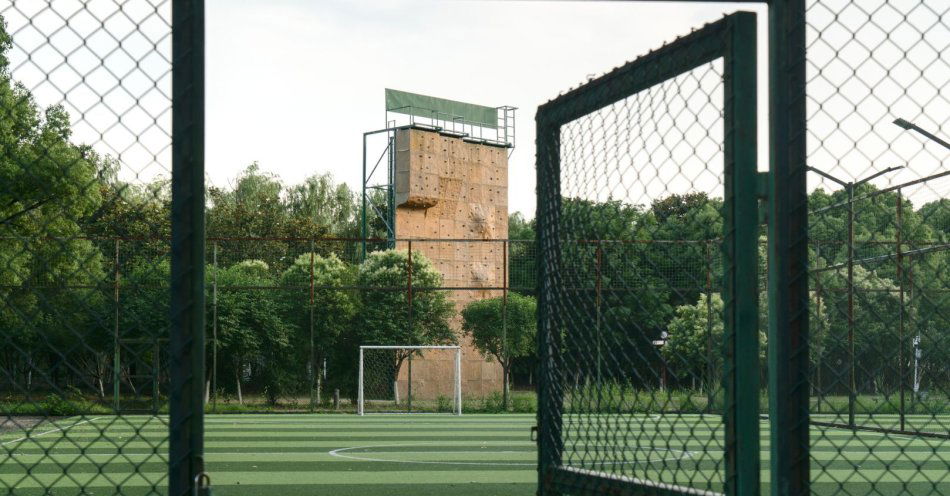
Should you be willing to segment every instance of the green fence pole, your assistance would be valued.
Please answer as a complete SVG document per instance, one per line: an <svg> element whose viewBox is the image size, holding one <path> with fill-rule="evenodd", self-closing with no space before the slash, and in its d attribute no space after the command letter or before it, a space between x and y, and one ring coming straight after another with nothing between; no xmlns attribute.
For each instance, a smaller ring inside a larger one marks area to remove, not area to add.
<svg viewBox="0 0 950 496"><path fill-rule="evenodd" d="M769 373L771 493L776 496L810 494L808 356L808 298L806 153L805 0L771 0L769 8L770 147L768 201L769 262L768 287L769 311Z"/></svg>
<svg viewBox="0 0 950 496"><path fill-rule="evenodd" d="M733 15L724 64L727 68L725 86L725 121L727 125L724 152L726 162L724 186L724 271L725 377L724 383L726 400L724 411L726 424L725 460L726 466L725 493L733 495L757 494L760 488L758 316L758 238L759 222L758 207L756 73L756 23L754 14L741 12Z"/></svg>
<svg viewBox="0 0 950 496"><path fill-rule="evenodd" d="M198 475L204 472L203 449L204 323L205 190L204 181L204 0L174 0L172 7L172 179L171 312L170 355L172 386L170 393L168 492L169 496L193 496Z"/></svg>

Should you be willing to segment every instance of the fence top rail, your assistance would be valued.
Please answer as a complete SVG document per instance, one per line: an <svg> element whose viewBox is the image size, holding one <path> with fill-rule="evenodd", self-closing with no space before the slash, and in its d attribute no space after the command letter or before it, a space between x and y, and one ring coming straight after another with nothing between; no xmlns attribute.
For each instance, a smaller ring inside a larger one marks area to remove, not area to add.
<svg viewBox="0 0 950 496"><path fill-rule="evenodd" d="M360 350L371 349L453 349L460 350L462 346L456 345L432 345L410 346L386 345L361 345Z"/></svg>

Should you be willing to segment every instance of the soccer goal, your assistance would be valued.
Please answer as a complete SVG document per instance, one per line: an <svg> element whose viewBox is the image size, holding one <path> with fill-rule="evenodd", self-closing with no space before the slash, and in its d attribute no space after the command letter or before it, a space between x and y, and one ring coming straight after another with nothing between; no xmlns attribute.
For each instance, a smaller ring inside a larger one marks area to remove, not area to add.
<svg viewBox="0 0 950 496"><path fill-rule="evenodd" d="M358 385L358 414L363 415L370 413L453 413L461 416L461 348L457 346L360 346Z"/></svg>

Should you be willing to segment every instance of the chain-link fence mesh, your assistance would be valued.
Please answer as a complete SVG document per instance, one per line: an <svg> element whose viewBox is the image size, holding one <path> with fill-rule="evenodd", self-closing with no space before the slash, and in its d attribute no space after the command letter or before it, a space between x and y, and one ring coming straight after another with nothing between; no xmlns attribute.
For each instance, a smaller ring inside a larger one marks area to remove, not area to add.
<svg viewBox="0 0 950 496"><path fill-rule="evenodd" d="M587 493L618 486L721 491L725 486L740 484L735 474L744 470L758 480L758 465L749 470L735 454L744 453L746 461L758 462L758 349L737 346L759 338L754 332L758 283L755 148L754 59L735 52L739 45L754 52L754 16L744 13L723 20L591 82L545 105L539 112L539 218L541 269L541 339L542 379L540 405L541 490L559 494ZM751 415L752 429L736 430L742 417ZM752 336L736 336L736 329L753 329ZM745 394L752 385L753 402Z"/></svg>
<svg viewBox="0 0 950 496"><path fill-rule="evenodd" d="M382 348L362 347L359 378L360 402L359 413L452 413L461 414L461 348Z"/></svg>
<svg viewBox="0 0 950 496"><path fill-rule="evenodd" d="M946 471L950 458L950 408L947 359L948 309L943 304L948 286L946 220L948 184L945 169L950 149L939 141L950 133L950 66L942 55L950 45L950 4L915 0L896 2L871 0L807 3L807 83L809 194L809 245L811 312L811 430L812 493L874 494L903 492L921 494L950 492Z"/></svg>
<svg viewBox="0 0 950 496"><path fill-rule="evenodd" d="M167 242L152 239L169 236L170 222L165 207L170 201L171 155L171 2L0 2L0 317L0 491L10 494L165 494L167 482L168 440L167 410L168 386L168 268L171 260Z"/></svg>

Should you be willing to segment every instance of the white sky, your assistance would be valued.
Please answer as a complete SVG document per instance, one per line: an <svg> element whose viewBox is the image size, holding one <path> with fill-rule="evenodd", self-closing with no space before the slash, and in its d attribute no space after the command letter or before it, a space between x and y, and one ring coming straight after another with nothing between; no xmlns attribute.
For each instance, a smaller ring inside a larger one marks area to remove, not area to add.
<svg viewBox="0 0 950 496"><path fill-rule="evenodd" d="M538 105L566 90L739 8L759 12L759 170L767 168L766 10L763 5L674 2L596 2L377 0L206 0L206 170L209 184L226 186L253 160L291 185L314 173L330 172L356 190L360 188L363 132L385 127L384 87L492 106L518 106L517 146L510 163L509 209L534 217L534 114ZM810 0L808 12L808 164L847 180L859 179L890 166L905 165L905 169L873 180L880 188L947 170L950 152L890 123L896 117L906 118L946 138L950 130L950 62L940 55L950 50L950 6L940 10L918 0ZM13 77L31 91L41 106L63 102L73 119L74 139L120 159L122 179L145 182L170 173L170 0L55 0L0 0L0 11L15 42L10 55ZM606 192L636 204L682 187L704 187L695 182L715 171L711 163L679 162L680 187L667 179L672 169L649 159L638 169L623 161L607 159L603 175L570 194L596 196ZM950 177L903 191L918 205L950 194ZM841 187L810 173L809 186L835 190ZM614 152L635 154L627 139ZM635 136L635 126L628 125L625 132Z"/></svg>
<svg viewBox="0 0 950 496"><path fill-rule="evenodd" d="M430 1L261 1L208 1L207 24L207 169L211 182L226 183L253 159L291 184L315 172L328 171L357 189L361 178L362 132L385 127L384 88L388 87L492 106L517 106L517 146L510 162L509 209L534 216L534 116L537 106L565 90L649 51L736 8L732 5L641 3Z"/></svg>

